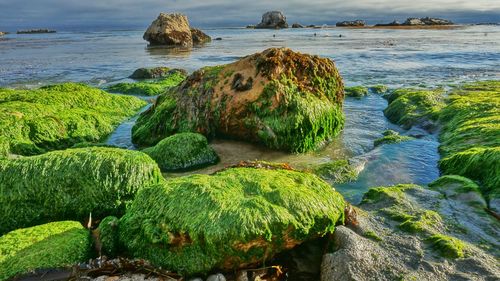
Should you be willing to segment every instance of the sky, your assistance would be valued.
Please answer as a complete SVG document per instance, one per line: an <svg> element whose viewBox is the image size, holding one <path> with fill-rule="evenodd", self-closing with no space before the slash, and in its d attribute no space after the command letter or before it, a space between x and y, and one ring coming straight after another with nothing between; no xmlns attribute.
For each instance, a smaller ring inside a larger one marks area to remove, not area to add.
<svg viewBox="0 0 500 281"><path fill-rule="evenodd" d="M362 19L371 24L396 20L403 21L408 17L422 17L426 16L446 18L458 23L500 22L500 0L342 0L309 0L305 1L235 0L229 1L211 0L0 0L0 30L11 31L24 28L101 29L113 29L146 28L157 16L161 12L180 12L186 14L193 26L204 27L236 27L259 23L262 13L271 10L282 10L290 23L298 22L304 24L333 24L338 21L347 20Z"/></svg>

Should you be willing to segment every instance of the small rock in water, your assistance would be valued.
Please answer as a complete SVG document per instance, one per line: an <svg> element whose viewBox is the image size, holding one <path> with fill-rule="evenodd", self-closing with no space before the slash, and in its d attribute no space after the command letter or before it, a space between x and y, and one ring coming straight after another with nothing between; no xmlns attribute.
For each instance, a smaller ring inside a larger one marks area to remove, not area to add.
<svg viewBox="0 0 500 281"><path fill-rule="evenodd" d="M210 275L207 279L207 281L226 281L226 279L223 274L217 273L219 274Z"/></svg>

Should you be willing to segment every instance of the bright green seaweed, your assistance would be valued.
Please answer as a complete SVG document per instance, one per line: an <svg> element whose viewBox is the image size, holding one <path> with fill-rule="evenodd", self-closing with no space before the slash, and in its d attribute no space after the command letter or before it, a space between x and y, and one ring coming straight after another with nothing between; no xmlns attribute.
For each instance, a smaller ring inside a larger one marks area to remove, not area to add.
<svg viewBox="0 0 500 281"><path fill-rule="evenodd" d="M342 196L328 184L312 174L279 169L273 170L250 168L232 168L212 175L195 175L167 180L166 184L161 184L141 191L120 221L119 228L120 242L133 257L149 259L155 265L187 274L205 273L215 268L230 270L246 264L259 263L272 257L275 253L308 239L331 233L337 223L343 223L345 203Z"/></svg>
<svg viewBox="0 0 500 281"><path fill-rule="evenodd" d="M17 228L30 226L56 220L76 220L83 221L92 212L94 218L101 218L107 215L123 213L126 204L133 199L137 191L144 187L160 182L162 178L160 171L156 163L144 153L114 148L91 147L91 148L72 149L50 152L42 155L22 158L13 160L0 160L0 228L0 234Z"/></svg>
<svg viewBox="0 0 500 281"><path fill-rule="evenodd" d="M169 88L174 87L180 84L186 77L183 72L173 72L173 73L163 78L155 80L151 80L138 82L128 82L118 83L110 86L105 89L108 91L114 93L120 93L129 95L152 96L158 95L164 92Z"/></svg>
<svg viewBox="0 0 500 281"><path fill-rule="evenodd" d="M0 152L4 157L8 154L35 155L51 150L68 148L77 143L84 142L98 142L111 133L118 124L144 106L145 102L137 98L110 94L83 84L69 83L43 87L35 90L17 90L0 88Z"/></svg>
<svg viewBox="0 0 500 281"><path fill-rule="evenodd" d="M73 266L78 263L87 261L91 256L92 243L90 237L89 230L86 230L79 222L69 221L60 221L28 228L20 229L10 232L0 237L0 280L7 280L21 274L26 274L38 269L50 269Z"/></svg>

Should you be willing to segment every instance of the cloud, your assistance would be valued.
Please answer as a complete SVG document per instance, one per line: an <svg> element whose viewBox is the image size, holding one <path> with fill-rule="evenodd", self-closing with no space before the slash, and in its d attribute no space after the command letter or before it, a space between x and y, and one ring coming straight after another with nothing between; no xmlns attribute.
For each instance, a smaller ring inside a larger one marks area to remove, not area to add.
<svg viewBox="0 0 500 281"><path fill-rule="evenodd" d="M182 12L188 15L193 25L205 27L212 26L241 26L258 22L262 13L268 10L283 10L290 22L296 22L320 24L326 23L330 24L340 20L355 19L360 18L371 22L390 21L394 19L403 20L409 16L431 16L449 18L458 22L465 22L500 21L500 1L494 0L477 0L473 1L455 0L402 0L398 1L390 0L366 0L338 1L314 0L302 1L294 0L288 1L240 0L226 1L216 0L212 1L192 0L147 0L143 1L131 0L37 0L1 0L0 5L0 28L59 27L88 27L92 26L113 27L146 27L161 11L168 12Z"/></svg>

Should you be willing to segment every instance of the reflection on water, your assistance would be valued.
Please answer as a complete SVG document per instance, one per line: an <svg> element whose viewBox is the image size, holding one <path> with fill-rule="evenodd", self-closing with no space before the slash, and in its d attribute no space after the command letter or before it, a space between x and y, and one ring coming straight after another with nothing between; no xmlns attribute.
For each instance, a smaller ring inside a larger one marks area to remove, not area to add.
<svg viewBox="0 0 500 281"><path fill-rule="evenodd" d="M186 58L190 56L191 52L191 48L172 47L166 46L147 46L145 49L148 54L155 57L158 57L158 59L165 58L173 57L180 58Z"/></svg>

